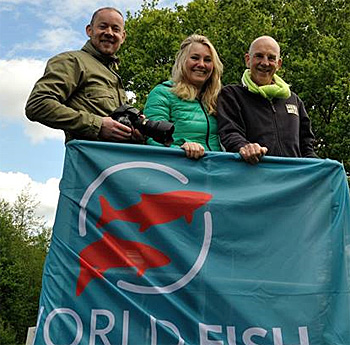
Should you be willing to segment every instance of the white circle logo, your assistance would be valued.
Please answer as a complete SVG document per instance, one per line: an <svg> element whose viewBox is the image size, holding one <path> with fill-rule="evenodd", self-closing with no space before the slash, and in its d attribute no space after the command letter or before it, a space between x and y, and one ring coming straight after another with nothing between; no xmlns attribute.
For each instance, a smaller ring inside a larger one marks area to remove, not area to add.
<svg viewBox="0 0 350 345"><path fill-rule="evenodd" d="M122 289L130 292L142 294L162 294L171 293L182 288L186 285L196 276L203 266L208 254L212 237L212 220L211 213L207 211L204 214L204 237L198 257L193 265L186 274L176 281L165 286L146 286L134 284L121 280L117 281L117 286ZM189 182L188 178L178 171L168 166L151 162L141 161L133 161L135 162L122 163L112 166L104 170L89 186L85 192L80 202L79 223L79 236L85 236L87 232L86 227L86 219L87 213L86 208L95 190L102 185L106 178L115 173L121 171L128 169L143 168L156 170L167 174L178 180L180 182L185 185Z"/></svg>

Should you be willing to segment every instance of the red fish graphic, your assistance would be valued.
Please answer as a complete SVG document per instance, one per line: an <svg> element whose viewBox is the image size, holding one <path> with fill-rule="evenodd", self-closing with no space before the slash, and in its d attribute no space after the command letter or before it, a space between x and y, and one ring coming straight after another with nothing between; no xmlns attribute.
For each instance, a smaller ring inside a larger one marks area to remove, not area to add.
<svg viewBox="0 0 350 345"><path fill-rule="evenodd" d="M107 270L114 267L136 267L137 271L137 276L142 276L147 269L164 266L172 262L168 257L158 250L148 245L137 242L124 240L116 237L108 233L104 233L102 239L95 242L89 245L80 252L80 272L77 283L76 290L76 295L79 296L91 280L95 278L103 279L103 273Z"/></svg>
<svg viewBox="0 0 350 345"><path fill-rule="evenodd" d="M97 223L98 228L102 227L106 224L114 220L120 220L132 222L141 224L140 225L139 231L142 232L154 225L166 223L170 222L184 216L189 224L192 220L194 211L211 200L212 195L207 193L191 191L176 191L160 194L141 194L141 202L140 202L125 209L119 210L114 209L104 197L100 196L100 202L102 210L102 214Z"/></svg>

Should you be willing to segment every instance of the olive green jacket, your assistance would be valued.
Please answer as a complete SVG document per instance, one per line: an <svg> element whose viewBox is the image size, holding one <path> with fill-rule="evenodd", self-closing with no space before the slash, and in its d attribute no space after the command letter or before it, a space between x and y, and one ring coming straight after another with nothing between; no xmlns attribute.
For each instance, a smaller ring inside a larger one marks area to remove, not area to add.
<svg viewBox="0 0 350 345"><path fill-rule="evenodd" d="M105 56L96 50L89 40L80 51L74 51L62 53L50 59L47 64L43 77L37 81L27 102L26 109L26 115L30 120L39 122L50 127L64 130L66 135L66 141L73 139L97 140L102 124L102 117L107 116L127 100L121 79L117 72L117 58Z"/></svg>

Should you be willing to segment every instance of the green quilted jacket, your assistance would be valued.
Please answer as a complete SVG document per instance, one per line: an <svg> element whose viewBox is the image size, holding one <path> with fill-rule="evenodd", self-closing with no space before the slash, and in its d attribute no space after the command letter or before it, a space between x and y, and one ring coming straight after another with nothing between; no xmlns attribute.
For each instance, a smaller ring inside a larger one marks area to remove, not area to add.
<svg viewBox="0 0 350 345"><path fill-rule="evenodd" d="M170 80L156 86L149 94L144 110L146 117L152 120L165 120L174 123L175 129L173 136L174 142L170 147L179 147L186 142L196 142L202 145L206 151L221 151L219 140L217 133L217 123L216 116L209 115L204 106L199 100L190 101L181 99L174 94L171 89L172 83ZM162 145L148 138L148 144L162 146Z"/></svg>

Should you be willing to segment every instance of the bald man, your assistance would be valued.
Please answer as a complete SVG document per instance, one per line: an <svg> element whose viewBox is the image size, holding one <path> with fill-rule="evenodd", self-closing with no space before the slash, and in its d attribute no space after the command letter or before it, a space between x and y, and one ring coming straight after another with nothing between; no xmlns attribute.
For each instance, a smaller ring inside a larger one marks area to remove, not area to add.
<svg viewBox="0 0 350 345"><path fill-rule="evenodd" d="M277 42L270 36L261 36L253 41L250 46L249 52L245 54L246 69L242 77L242 85L229 85L223 88L218 99L218 126L221 143L228 152L239 152L245 161L252 164L258 163L261 158L265 155L289 157L317 157L313 148L314 136L311 129L311 124L302 101L276 73L280 69L282 62L280 55L280 48Z"/></svg>

